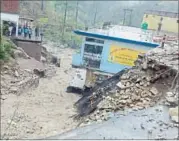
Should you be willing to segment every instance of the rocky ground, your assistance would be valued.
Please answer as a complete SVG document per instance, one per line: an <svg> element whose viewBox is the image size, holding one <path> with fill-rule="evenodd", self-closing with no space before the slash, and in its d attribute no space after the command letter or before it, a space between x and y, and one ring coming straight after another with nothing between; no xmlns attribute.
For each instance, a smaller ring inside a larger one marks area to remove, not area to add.
<svg viewBox="0 0 179 141"><path fill-rule="evenodd" d="M103 121L107 121L110 117L110 114L119 111L124 111L127 109L134 111L136 111L149 108L149 107L153 107L157 104L164 105L171 107L168 112L169 112L171 119L175 124L176 127L178 127L178 106L178 90L179 90L178 83L178 61L179 57L178 52L178 45L166 45L164 49L160 48L157 48L149 52L144 56L140 56L136 62L136 66L125 73L122 76L114 89L107 94L108 96L104 98L102 102L100 102L96 110L91 114L83 119L81 120L83 121L80 126L88 125L95 122L99 123Z"/></svg>
<svg viewBox="0 0 179 141"><path fill-rule="evenodd" d="M104 98L95 111L86 117L82 118L82 121L74 121L72 117L76 112L72 105L80 98L78 96L70 93L66 93L66 88L70 80L72 73L71 62L73 50L61 47L61 49L55 47L52 49L53 44L49 43L45 43L43 50L43 56L42 63L30 58L19 49L15 51L14 55L16 59L12 59L9 63L3 66L1 76L2 91L1 102L1 134L3 139L43 139L49 136L54 136L53 140L59 138L55 135L73 129L77 126L85 126L94 123L103 123L108 126L104 126L108 131L112 131L115 123L124 127L115 127L115 131L123 132L122 136L115 136L116 132L109 139L123 138L130 139L126 137L136 132L136 139L139 139L140 135L145 134L141 130L145 130L147 135L150 130L144 125L141 123L143 122L152 127L156 124L160 126L159 130L151 129L158 138L166 138L163 134L159 137L157 132L168 133L169 129L174 135L178 126L178 66L178 45L168 45L163 49L159 48L155 49L143 56L139 56L139 59L135 62L137 66L131 69L122 76L114 89L108 93L108 96ZM59 67L47 64L55 55L61 62ZM166 110L170 116L170 119L162 122L162 111L164 111L165 118L167 115ZM159 107L155 109L155 105L164 105L170 107L161 111ZM92 136L101 139L102 135L99 137L94 135L94 130L97 131L97 129L93 129L88 138ZM138 120L131 131L131 126L127 124L136 120ZM117 120L113 121L111 114L118 114ZM54 52L53 56L47 54L47 51ZM148 117L147 121L144 121L143 117ZM98 131L101 135L103 128ZM87 137L83 134L83 140ZM150 107L154 109L150 112L150 108ZM140 127L140 131L135 130ZM129 113L133 113L133 115L129 115ZM125 121L123 125L121 121ZM109 132L104 134L107 136ZM37 71L33 72L35 68ZM146 138L146 136L142 136L141 137ZM152 122L155 124L150 124Z"/></svg>
<svg viewBox="0 0 179 141"><path fill-rule="evenodd" d="M55 65L51 65L44 63L39 62L25 54L20 48L14 50L14 55L15 59L11 58L8 64L6 64L2 67L1 78L2 89L1 102L1 135L2 139L35 139L42 138L64 132L71 129L75 128L78 122L74 122L71 116L74 114L75 110L73 107L74 102L78 99L78 96L70 93L66 93L66 88L71 77L71 57L74 50L68 49L58 50L60 55L61 60L61 67L56 67ZM37 72L44 75L35 74L34 69L38 70ZM47 62L47 57L45 61L43 58L43 61Z"/></svg>

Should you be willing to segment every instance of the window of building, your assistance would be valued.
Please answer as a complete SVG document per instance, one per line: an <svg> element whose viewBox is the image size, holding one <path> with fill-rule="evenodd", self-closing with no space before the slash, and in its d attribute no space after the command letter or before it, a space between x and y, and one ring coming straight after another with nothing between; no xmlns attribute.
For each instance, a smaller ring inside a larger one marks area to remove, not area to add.
<svg viewBox="0 0 179 141"><path fill-rule="evenodd" d="M93 38L86 38L86 41L91 42L95 42L95 39Z"/></svg>
<svg viewBox="0 0 179 141"><path fill-rule="evenodd" d="M179 20L177 20L177 23L179 23Z"/></svg>
<svg viewBox="0 0 179 141"><path fill-rule="evenodd" d="M85 44L84 51L84 52L89 53L98 54L102 54L102 52L103 46L99 46L87 44Z"/></svg>
<svg viewBox="0 0 179 141"><path fill-rule="evenodd" d="M86 37L86 41L89 42L93 42L97 43L104 44L104 40L101 40L93 38Z"/></svg>
<svg viewBox="0 0 179 141"><path fill-rule="evenodd" d="M148 18L148 17L147 13L145 17Z"/></svg>

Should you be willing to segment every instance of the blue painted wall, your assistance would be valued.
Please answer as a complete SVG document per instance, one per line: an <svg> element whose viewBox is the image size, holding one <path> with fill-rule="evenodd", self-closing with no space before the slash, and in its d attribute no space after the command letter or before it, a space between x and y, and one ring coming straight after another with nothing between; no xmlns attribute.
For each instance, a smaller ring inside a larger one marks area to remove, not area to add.
<svg viewBox="0 0 179 141"><path fill-rule="evenodd" d="M112 63L108 61L108 57L110 52L110 48L112 44L114 44L118 46L134 49L138 50L142 50L147 51L151 49L153 49L153 46L152 48L147 46L147 47L143 45L137 45L129 43L117 42L112 41L108 40L106 40L105 43L102 54L102 59L100 69L102 71L112 73L116 73L126 68L130 68L130 66L123 65L116 63Z"/></svg>
<svg viewBox="0 0 179 141"><path fill-rule="evenodd" d="M109 73L116 73L124 69L125 68L130 68L130 66L123 65L116 63L112 63L108 61L108 57L110 52L110 48L112 44L114 44L118 46L123 47L139 50L143 50L147 51L152 49L155 47L151 46L151 48L148 44L146 47L144 43L144 46L142 43L141 45L132 43L130 41L129 43L117 41L105 40L103 47L102 58L100 68L101 71ZM82 61L84 50L84 44L89 42L84 42L86 41L84 39L81 47L81 51L80 54L75 54L73 57L72 64L76 66L82 66L83 64L83 59ZM90 44L98 45L102 45L101 44L95 43L91 43L90 41ZM85 39L85 37L83 38Z"/></svg>

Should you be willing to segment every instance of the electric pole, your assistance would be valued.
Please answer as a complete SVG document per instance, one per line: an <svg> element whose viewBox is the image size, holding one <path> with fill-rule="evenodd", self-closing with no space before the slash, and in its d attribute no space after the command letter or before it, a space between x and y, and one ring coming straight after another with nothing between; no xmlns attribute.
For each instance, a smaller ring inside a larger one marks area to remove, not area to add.
<svg viewBox="0 0 179 141"><path fill-rule="evenodd" d="M124 9L124 14L123 23L123 27L125 23L126 12L126 9Z"/></svg>
<svg viewBox="0 0 179 141"><path fill-rule="evenodd" d="M134 10L130 9L124 9L124 16L123 21L123 25L125 25L126 17L128 11L130 15L129 18L128 26L131 25L132 11Z"/></svg>
<svg viewBox="0 0 179 141"><path fill-rule="evenodd" d="M41 8L42 12L44 8L44 2L45 1L41 0Z"/></svg>
<svg viewBox="0 0 179 141"><path fill-rule="evenodd" d="M96 16L97 16L97 5L95 4L94 22L93 23L95 27L95 23L96 23ZM95 3L95 2L94 2Z"/></svg>
<svg viewBox="0 0 179 141"><path fill-rule="evenodd" d="M129 25L130 27L131 25L132 14L133 10L131 8L130 12L130 16Z"/></svg>
<svg viewBox="0 0 179 141"><path fill-rule="evenodd" d="M77 28L78 16L78 7L79 1L77 1L76 10L76 28Z"/></svg>
<svg viewBox="0 0 179 141"><path fill-rule="evenodd" d="M63 41L64 34L66 23L67 10L68 4L67 0L66 0L65 5L64 19L63 24L62 35L62 39Z"/></svg>

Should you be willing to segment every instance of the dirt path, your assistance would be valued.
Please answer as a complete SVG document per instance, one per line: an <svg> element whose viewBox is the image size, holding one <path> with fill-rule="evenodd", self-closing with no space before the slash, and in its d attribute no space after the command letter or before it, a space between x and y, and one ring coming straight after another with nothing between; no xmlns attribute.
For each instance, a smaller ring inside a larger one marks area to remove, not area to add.
<svg viewBox="0 0 179 141"><path fill-rule="evenodd" d="M29 139L35 139L42 138L58 134L74 128L78 123L73 121L70 117L75 113L75 109L73 107L74 102L78 99L78 95L67 93L65 91L67 86L70 79L71 69L71 63L72 51L69 49L64 49L61 55L61 67L56 69L56 75L50 79L46 78L40 79L39 85L38 87L20 95L21 96L10 95L4 101L1 107L1 129L2 129L1 133L3 138L16 139L28 138Z"/></svg>

